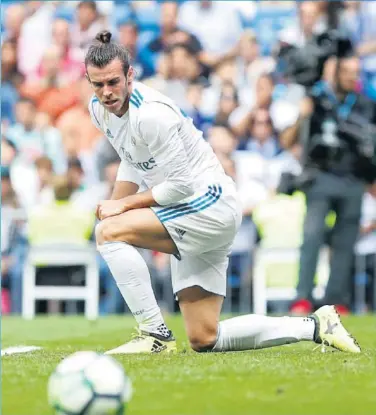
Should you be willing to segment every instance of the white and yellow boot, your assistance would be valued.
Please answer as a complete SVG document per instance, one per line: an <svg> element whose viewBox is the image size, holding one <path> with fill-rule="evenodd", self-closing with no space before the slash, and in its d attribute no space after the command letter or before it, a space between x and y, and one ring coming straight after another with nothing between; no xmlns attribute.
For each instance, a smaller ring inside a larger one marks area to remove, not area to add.
<svg viewBox="0 0 376 415"><path fill-rule="evenodd" d="M314 319L316 326L314 337L315 342L324 346L330 346L344 352L360 353L361 349L355 338L345 329L341 322L339 315L334 306L327 305L318 309L316 312L309 316L310 318Z"/></svg>
<svg viewBox="0 0 376 415"><path fill-rule="evenodd" d="M172 353L177 352L176 341L171 332L169 337L165 337L160 335L156 333L149 333L138 330L138 333L134 336L132 340L114 349L108 351L104 354L114 355L115 354L142 354L165 353Z"/></svg>

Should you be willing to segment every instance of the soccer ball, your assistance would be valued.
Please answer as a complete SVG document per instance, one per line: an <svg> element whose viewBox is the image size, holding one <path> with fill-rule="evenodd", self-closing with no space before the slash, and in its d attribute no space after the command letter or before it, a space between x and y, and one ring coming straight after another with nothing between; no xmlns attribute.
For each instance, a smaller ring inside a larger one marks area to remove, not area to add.
<svg viewBox="0 0 376 415"><path fill-rule="evenodd" d="M127 376L122 366L115 360L109 356L89 351L81 351L73 354L64 359L56 368L49 379L48 386L48 392L49 404L54 408L57 415L120 415L124 413L126 403L130 400L132 393L131 381Z"/></svg>

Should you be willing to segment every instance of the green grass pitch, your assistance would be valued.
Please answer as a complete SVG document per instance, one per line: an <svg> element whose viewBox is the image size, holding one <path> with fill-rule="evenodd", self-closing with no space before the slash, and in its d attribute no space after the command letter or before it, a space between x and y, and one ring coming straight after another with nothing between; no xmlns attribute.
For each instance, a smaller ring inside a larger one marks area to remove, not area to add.
<svg viewBox="0 0 376 415"><path fill-rule="evenodd" d="M273 415L299 415L376 415L376 316L352 317L344 319L344 323L358 339L363 349L363 354L354 355L337 352L321 353L319 349L313 352L314 344L308 342L271 349L237 353L197 354L189 350L181 319L177 316L166 319L179 341L180 352L173 356L158 355L118 357L133 381L135 393L127 409L127 415L193 415L197 414L214 415L258 414ZM131 317L114 317L102 318L95 322L89 322L80 317L60 317L38 318L31 322L6 316L2 320L2 348L19 345L42 346L42 350L29 353L2 357L2 415L39 415L52 413L47 404L46 391L47 379L59 361L66 356L78 350L95 350L100 352L119 345L125 341L132 332L134 321Z"/></svg>

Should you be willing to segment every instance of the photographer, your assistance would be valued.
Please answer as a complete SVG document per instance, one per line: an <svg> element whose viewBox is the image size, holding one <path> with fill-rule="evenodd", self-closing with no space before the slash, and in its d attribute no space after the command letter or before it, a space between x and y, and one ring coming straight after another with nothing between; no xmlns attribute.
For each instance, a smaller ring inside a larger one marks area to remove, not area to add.
<svg viewBox="0 0 376 415"><path fill-rule="evenodd" d="M303 174L290 182L305 193L307 206L300 260L299 282L297 289L297 298L290 311L297 313L307 313L312 311L312 291L319 250L324 241L326 230L326 217L331 210L337 215L331 238L331 253L330 276L325 295L325 303L339 305L339 311L346 312L350 306L352 253L358 233L362 199L366 183L375 180L376 109L374 103L357 92L360 69L359 59L346 53L337 59L333 85L320 81L308 90L308 95L302 102L294 124L284 130L281 135L281 143L284 148L289 148L301 138L303 146Z"/></svg>

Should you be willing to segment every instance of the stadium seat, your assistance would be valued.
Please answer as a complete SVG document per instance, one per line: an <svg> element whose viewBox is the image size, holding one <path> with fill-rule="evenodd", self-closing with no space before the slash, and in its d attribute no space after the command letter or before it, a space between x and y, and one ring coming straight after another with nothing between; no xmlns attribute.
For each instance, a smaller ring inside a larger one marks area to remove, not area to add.
<svg viewBox="0 0 376 415"><path fill-rule="evenodd" d="M94 246L87 247L56 244L50 244L41 246L32 246L29 251L25 266L23 280L23 301L22 314L25 319L33 319L35 315L35 300L83 300L85 303L85 316L92 321L98 317L99 287L99 276L98 274L96 250ZM85 286L58 286L48 285L44 286L36 284L36 274L37 268L43 266L65 267L74 266L83 266L85 270Z"/></svg>

